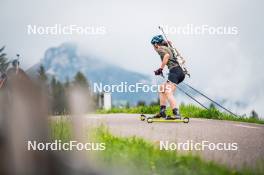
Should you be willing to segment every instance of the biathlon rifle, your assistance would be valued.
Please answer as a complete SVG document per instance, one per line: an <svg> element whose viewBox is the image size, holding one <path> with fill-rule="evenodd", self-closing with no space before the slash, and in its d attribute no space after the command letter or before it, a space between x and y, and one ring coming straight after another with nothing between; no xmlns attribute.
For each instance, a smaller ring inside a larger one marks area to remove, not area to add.
<svg viewBox="0 0 264 175"><path fill-rule="evenodd" d="M174 47L171 41L169 41L162 27L161 26L157 27L159 28L159 31L160 29L165 39L169 46L172 50L173 51L173 55L176 59L177 62L182 69L185 74L189 76L187 77L190 77L190 74L185 65L185 61L186 62L184 58L180 55L179 51Z"/></svg>

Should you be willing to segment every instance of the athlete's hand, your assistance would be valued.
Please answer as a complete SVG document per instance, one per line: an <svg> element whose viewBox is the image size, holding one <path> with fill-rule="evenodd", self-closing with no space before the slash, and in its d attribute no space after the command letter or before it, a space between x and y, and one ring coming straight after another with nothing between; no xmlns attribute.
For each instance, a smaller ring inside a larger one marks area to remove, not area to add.
<svg viewBox="0 0 264 175"><path fill-rule="evenodd" d="M155 72L154 70L155 75L163 75L163 71L162 73L163 69L161 68L157 69Z"/></svg>

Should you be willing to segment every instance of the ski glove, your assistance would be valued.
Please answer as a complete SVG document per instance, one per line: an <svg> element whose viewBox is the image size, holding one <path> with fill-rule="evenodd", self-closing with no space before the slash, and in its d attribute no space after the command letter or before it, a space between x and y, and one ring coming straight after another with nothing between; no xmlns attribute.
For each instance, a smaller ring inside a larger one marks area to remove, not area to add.
<svg viewBox="0 0 264 175"><path fill-rule="evenodd" d="M154 70L155 75L163 75L163 71L162 73L163 69L161 68L157 69L155 72Z"/></svg>

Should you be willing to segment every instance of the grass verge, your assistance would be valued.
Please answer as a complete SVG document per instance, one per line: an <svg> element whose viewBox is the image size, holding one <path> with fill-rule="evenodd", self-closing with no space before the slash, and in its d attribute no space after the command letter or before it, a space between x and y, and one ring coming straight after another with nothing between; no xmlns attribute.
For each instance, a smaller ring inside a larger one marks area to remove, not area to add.
<svg viewBox="0 0 264 175"><path fill-rule="evenodd" d="M105 168L109 174L146 174L156 175L161 174L173 175L178 174L187 175L191 174L202 175L235 175L264 174L264 168L260 168L252 170L248 169L240 170L231 169L221 165L211 162L204 161L197 156L189 155L183 155L174 151L162 151L152 144L140 138L134 137L118 137L111 134L106 127L102 126L95 129L92 135L97 142L102 142L106 144L106 150L97 153L97 164ZM71 124L67 121L57 122L51 123L52 138L67 141L69 141L71 137Z"/></svg>
<svg viewBox="0 0 264 175"><path fill-rule="evenodd" d="M228 114L224 112L221 112L217 109L213 107L209 108L209 110L207 110L191 104L187 105L180 105L180 110L181 114L183 117L196 118L205 118L210 119L225 120L236 121L253 123L264 124L264 120L258 118L238 116L238 117ZM159 107L160 106L157 105L153 106L141 106L126 108L113 108L109 110L102 110L104 109L97 110L97 113L105 114L110 113L137 113L150 114L154 114L158 112L159 111ZM172 115L172 113L170 109L167 110L167 115Z"/></svg>

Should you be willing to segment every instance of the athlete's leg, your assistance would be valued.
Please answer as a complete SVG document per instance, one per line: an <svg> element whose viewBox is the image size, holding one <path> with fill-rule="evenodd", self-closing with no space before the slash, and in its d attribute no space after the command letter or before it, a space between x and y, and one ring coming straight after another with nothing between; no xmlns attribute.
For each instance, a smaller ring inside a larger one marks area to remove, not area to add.
<svg viewBox="0 0 264 175"><path fill-rule="evenodd" d="M176 85L174 83L168 82L167 81L165 88L166 88L165 91L165 95L169 102L170 106L172 109L176 108L176 101L174 97L174 95L173 95L176 90Z"/></svg>
<svg viewBox="0 0 264 175"><path fill-rule="evenodd" d="M160 117L164 117L165 119L166 115L166 108L167 98L165 94L165 83L163 84L161 84L159 90L160 106L159 118Z"/></svg>
<svg viewBox="0 0 264 175"><path fill-rule="evenodd" d="M185 75L181 68L179 66L171 69L170 68L170 72L168 78L169 81L168 82L169 86L171 87L169 91L166 93L168 101L169 101L171 108L173 112L174 118L179 119L181 118L179 114L178 109L176 103L176 101L173 94L175 93L176 89L176 84L178 84L182 82L184 80L185 76Z"/></svg>
<svg viewBox="0 0 264 175"><path fill-rule="evenodd" d="M170 106L172 110L174 117L174 118L179 119L181 118L178 112L178 110L175 97L174 98L174 94L176 90L176 85L174 83L168 82L166 88L167 86L166 91L165 93L168 100L170 104Z"/></svg>
<svg viewBox="0 0 264 175"><path fill-rule="evenodd" d="M167 98L165 94L165 89L166 83L164 83L160 85L159 91L160 105L161 106L166 106L167 100Z"/></svg>

